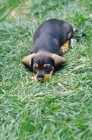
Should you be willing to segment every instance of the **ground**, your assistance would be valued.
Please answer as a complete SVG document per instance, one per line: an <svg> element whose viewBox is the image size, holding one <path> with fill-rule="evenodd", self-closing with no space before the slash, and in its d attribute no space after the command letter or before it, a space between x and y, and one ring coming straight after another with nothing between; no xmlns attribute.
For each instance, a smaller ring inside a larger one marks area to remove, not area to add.
<svg viewBox="0 0 92 140"><path fill-rule="evenodd" d="M3 140L92 140L92 1L90 0L61 0L63 1L57 0L46 0L14 0L16 1L8 0L1 0L0 3L0 61L0 77L1 81L0 83L1 87L0 92L0 139ZM60 71L55 72L52 78L42 83L34 81L33 74L28 71L23 65L20 61L27 55L28 55L33 44L32 38L35 30L38 26L46 20L52 18L62 19L68 22L78 29L78 34L76 37L79 41L75 47L69 49L64 55L67 61L66 65L59 70ZM87 36L79 39L83 32Z"/></svg>

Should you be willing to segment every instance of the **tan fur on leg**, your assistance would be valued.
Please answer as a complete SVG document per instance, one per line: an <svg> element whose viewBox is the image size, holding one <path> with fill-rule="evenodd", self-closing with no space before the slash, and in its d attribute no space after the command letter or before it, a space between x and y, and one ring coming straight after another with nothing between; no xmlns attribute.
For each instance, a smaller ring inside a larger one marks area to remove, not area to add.
<svg viewBox="0 0 92 140"><path fill-rule="evenodd" d="M61 49L63 53L67 51L69 46L69 40L68 40L63 44L65 45L61 46Z"/></svg>

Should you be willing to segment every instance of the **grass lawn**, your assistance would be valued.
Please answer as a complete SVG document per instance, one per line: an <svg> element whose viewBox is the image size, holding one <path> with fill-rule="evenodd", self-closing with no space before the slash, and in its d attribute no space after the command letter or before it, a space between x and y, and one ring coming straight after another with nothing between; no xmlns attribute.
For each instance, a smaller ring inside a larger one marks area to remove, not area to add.
<svg viewBox="0 0 92 140"><path fill-rule="evenodd" d="M3 140L92 140L92 1L90 0L38 0L1 0L0 3L0 61L0 86L1 84L0 93L0 139ZM49 18L54 18L61 19L65 20L70 23L79 30L78 36L82 36L81 35L83 31L87 36L80 39L76 46L68 50L68 51L64 56L67 61L66 65L61 69L59 71L55 72L52 78L43 83L37 82L33 80L33 74L28 71L23 65L20 61L27 55L28 55L33 44L32 40L33 34L36 28L42 23Z"/></svg>

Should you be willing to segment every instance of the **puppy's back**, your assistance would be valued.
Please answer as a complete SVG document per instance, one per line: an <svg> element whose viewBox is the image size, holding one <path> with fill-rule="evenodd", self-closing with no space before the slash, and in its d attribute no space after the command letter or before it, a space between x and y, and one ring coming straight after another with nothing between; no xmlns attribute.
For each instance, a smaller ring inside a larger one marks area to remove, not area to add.
<svg viewBox="0 0 92 140"><path fill-rule="evenodd" d="M63 45L66 41L66 40L70 39L73 35L73 27L68 23L62 20L55 19L52 19L48 20L42 24L42 25L37 28L34 34L33 39L34 44L36 40L36 39L40 37L40 36L45 34L50 35L57 39L59 41L60 45ZM70 32L71 34L70 38L68 38L68 35Z"/></svg>

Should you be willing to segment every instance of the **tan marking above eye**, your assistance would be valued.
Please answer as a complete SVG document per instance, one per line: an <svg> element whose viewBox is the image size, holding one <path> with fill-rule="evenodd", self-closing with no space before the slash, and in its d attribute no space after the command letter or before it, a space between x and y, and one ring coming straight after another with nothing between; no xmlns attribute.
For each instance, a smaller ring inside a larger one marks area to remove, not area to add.
<svg viewBox="0 0 92 140"><path fill-rule="evenodd" d="M34 64L33 65L34 68L38 68L38 64L36 63Z"/></svg>
<svg viewBox="0 0 92 140"><path fill-rule="evenodd" d="M44 68L47 67L47 64L44 64L43 66Z"/></svg>
<svg viewBox="0 0 92 140"><path fill-rule="evenodd" d="M44 64L43 66L44 68L52 66L49 64Z"/></svg>

